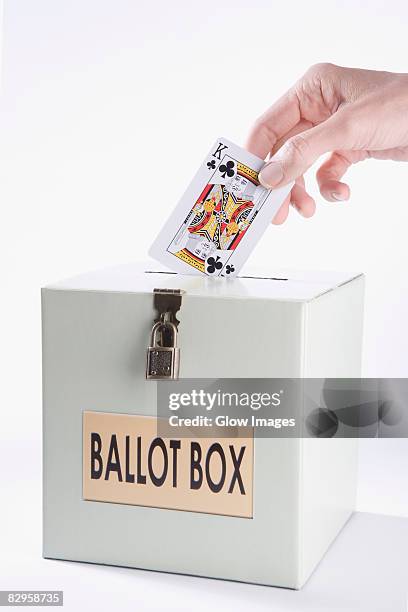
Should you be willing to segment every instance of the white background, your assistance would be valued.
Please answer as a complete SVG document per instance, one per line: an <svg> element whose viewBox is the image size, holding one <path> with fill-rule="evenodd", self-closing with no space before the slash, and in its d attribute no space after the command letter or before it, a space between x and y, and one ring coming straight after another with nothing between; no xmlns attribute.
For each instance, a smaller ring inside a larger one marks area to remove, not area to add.
<svg viewBox="0 0 408 612"><path fill-rule="evenodd" d="M2 484L14 482L16 465L24 471L20 477L39 490L41 421L40 286L85 270L146 258L146 250L213 141L221 134L241 145L252 122L314 62L327 61L349 66L407 72L408 5L405 0L277 2L262 0L225 0L218 2L178 0L10 0L5 3L3 20L2 77L2 160L0 166L1 323L0 340L3 352L0 438L1 482L0 526L8 555L24 543L24 526L13 521L22 505L38 520L40 495L27 499L20 483L11 495ZM311 192L318 200L317 214L309 221L292 212L285 226L270 228L251 258L251 264L279 268L350 269L367 273L364 376L408 376L407 176L408 164L370 160L349 171L352 196L349 203L328 204L318 195L312 170L307 177ZM359 509L408 516L408 440L370 440L361 445Z"/></svg>

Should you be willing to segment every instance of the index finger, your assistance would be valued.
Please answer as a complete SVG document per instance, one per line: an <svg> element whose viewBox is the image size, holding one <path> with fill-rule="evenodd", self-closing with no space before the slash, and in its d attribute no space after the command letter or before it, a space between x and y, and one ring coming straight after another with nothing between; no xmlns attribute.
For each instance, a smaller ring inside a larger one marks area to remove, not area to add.
<svg viewBox="0 0 408 612"><path fill-rule="evenodd" d="M256 122L251 130L246 143L246 149L264 160L268 154L273 148L276 142L297 125L301 118L298 98L294 90L289 90L286 94L276 101Z"/></svg>

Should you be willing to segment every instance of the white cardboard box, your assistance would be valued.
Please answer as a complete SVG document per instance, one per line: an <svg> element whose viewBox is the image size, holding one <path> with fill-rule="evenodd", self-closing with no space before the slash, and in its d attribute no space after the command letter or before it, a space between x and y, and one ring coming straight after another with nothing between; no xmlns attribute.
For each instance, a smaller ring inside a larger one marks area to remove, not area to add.
<svg viewBox="0 0 408 612"><path fill-rule="evenodd" d="M44 430L44 557L110 564L251 582L300 589L354 510L356 483L357 440L351 439L254 439L253 480L253 517L249 518L83 499L83 412L152 416L156 414L155 382L145 380L145 358L154 314L153 288L185 289L179 316L180 378L360 377L364 277L338 273L275 273L265 278L212 279L179 275L157 270L156 263L146 267L129 265L86 274L46 287L42 292Z"/></svg>

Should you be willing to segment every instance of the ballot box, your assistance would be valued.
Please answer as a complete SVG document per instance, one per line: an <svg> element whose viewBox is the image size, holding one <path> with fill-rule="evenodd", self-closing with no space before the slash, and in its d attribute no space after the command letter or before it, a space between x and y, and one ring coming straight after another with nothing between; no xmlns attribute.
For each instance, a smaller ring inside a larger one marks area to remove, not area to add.
<svg viewBox="0 0 408 612"><path fill-rule="evenodd" d="M354 510L356 487L357 440L352 438L257 437L248 432L244 454L242 439L198 440L160 437L157 430L157 389L163 378L168 386L173 379L253 379L333 377L360 377L364 280L359 274L268 270L257 276L249 274L232 279L177 275L152 263L127 265L89 273L44 287L42 294L44 468L43 557L106 564L256 583L298 589L304 584Z"/></svg>

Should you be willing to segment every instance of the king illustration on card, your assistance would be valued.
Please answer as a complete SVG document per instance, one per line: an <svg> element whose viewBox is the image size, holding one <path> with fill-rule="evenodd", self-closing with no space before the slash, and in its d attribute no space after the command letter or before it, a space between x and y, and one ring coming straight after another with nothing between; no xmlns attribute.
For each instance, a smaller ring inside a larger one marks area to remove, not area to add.
<svg viewBox="0 0 408 612"><path fill-rule="evenodd" d="M254 207L254 197L255 189L259 185L256 172L248 166L225 155L192 208L185 223L181 227L175 238L169 246L169 251L177 257L201 271L210 274L222 269L228 258L240 243L252 220L251 213ZM226 266L225 273L230 274L235 271L233 266Z"/></svg>
<svg viewBox="0 0 408 612"><path fill-rule="evenodd" d="M176 271L194 274L204 274L208 276L235 276L242 266L286 196L290 190L291 186L272 191L266 189L258 182L258 173L264 165L264 161L225 139L218 139L196 174L190 185L149 251L152 256Z"/></svg>

